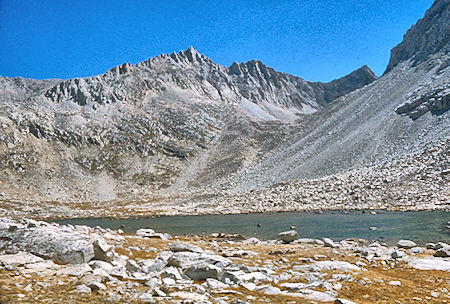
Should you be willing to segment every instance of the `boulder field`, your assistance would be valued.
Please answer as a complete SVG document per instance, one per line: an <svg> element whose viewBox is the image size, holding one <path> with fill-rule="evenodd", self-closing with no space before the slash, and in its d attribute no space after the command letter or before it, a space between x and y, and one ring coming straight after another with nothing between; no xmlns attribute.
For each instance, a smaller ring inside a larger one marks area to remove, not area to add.
<svg viewBox="0 0 450 304"><path fill-rule="evenodd" d="M279 240L263 240L221 233L204 236L172 236L149 229L142 229L133 234L95 227L64 225L26 219L18 221L0 218L0 301L7 303L30 303L59 301L89 303L256 303L264 301L276 303L381 303L395 300L402 303L407 300L431 303L450 303L450 296L445 286L450 268L449 245L443 242L427 244L423 247L410 240L399 240L396 246L390 247L382 243L360 239L335 240L299 238L301 231L292 230L279 233Z"/></svg>

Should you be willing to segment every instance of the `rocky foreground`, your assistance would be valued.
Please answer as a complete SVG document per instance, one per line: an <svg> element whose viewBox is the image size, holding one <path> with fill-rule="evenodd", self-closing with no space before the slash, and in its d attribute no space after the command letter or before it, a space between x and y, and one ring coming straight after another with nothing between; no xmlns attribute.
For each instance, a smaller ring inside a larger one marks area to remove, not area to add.
<svg viewBox="0 0 450 304"><path fill-rule="evenodd" d="M290 230L280 233L277 240L262 241L256 238L246 239L239 235L214 234L209 236L185 236L175 237L148 229L140 229L133 235L96 227L61 225L27 219L18 221L0 218L0 303L50 303L54 302L75 303L270 303L450 303L449 284L450 258L450 245L442 242L421 247L408 240L400 240L395 247L360 239L350 239L338 242L326 238L322 240L299 238L298 231Z"/></svg>

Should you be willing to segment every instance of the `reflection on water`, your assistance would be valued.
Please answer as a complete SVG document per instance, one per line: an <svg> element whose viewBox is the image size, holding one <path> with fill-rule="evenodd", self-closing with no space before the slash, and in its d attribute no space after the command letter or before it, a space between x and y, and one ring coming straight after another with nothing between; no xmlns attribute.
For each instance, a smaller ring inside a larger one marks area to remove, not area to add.
<svg viewBox="0 0 450 304"><path fill-rule="evenodd" d="M278 232L288 230L290 226L296 226L300 237L311 238L329 237L336 240L341 240L347 238L362 238L376 240L382 240L389 243L401 239L410 239L422 243L429 241L450 241L450 233L446 223L450 220L449 212L396 212L378 211L375 215L368 212L364 213L360 211L345 214L340 212L329 211L322 214L289 212L282 213L224 215L213 215L142 218L120 219L96 218L58 220L54 222L77 225L99 226L106 228L116 229L120 228L126 232L133 232L141 228L151 228L159 232L165 232L173 235L190 234L207 234L215 232L236 233L242 234L248 237L255 236L262 239L275 239Z"/></svg>

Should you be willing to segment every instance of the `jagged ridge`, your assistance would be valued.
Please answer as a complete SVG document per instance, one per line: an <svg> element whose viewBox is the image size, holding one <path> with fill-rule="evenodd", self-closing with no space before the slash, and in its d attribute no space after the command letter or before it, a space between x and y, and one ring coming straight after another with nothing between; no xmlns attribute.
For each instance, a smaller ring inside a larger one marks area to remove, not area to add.
<svg viewBox="0 0 450 304"><path fill-rule="evenodd" d="M255 60L239 64L235 62L228 68L215 64L208 58L189 47L186 51L158 56L133 66L128 63L118 66L99 76L63 81L47 91L44 95L54 102L69 100L83 106L90 103L102 104L120 101L134 102L142 100L148 94L159 94L171 86L186 90L200 97L232 104L240 104L244 101L260 106L274 118L291 118L296 116L280 115L284 110L290 110L293 114L300 113L309 113L317 110L333 100L374 81L376 77L368 67L364 67L342 78L326 84L320 83L308 82L296 76L278 72L271 68L265 66L262 62Z"/></svg>

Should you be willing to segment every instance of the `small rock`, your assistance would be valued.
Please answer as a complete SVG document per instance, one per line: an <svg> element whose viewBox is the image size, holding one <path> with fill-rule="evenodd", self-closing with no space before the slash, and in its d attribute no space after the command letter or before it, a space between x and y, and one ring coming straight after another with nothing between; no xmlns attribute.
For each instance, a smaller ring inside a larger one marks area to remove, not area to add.
<svg viewBox="0 0 450 304"><path fill-rule="evenodd" d="M158 288L155 288L152 292L153 295L159 297L166 297L167 295L167 294Z"/></svg>
<svg viewBox="0 0 450 304"><path fill-rule="evenodd" d="M182 278L181 274L180 273L177 268L173 267L168 267L164 269L164 270L161 274L161 278L168 278L176 280L181 280Z"/></svg>
<svg viewBox="0 0 450 304"><path fill-rule="evenodd" d="M154 299L152 294L148 293L144 293L139 296L139 298L140 302L145 303L156 303L155 299Z"/></svg>
<svg viewBox="0 0 450 304"><path fill-rule="evenodd" d="M435 291L431 292L431 296L436 298L439 297L439 292L433 292Z"/></svg>
<svg viewBox="0 0 450 304"><path fill-rule="evenodd" d="M254 237L247 239L243 241L243 243L250 244L257 244L261 242L258 238Z"/></svg>
<svg viewBox="0 0 450 304"><path fill-rule="evenodd" d="M220 281L215 279L209 278L207 278L206 281L206 283L210 289L216 290L217 289L228 288L231 287L227 284L223 283Z"/></svg>
<svg viewBox="0 0 450 304"><path fill-rule="evenodd" d="M103 284L99 282L92 282L87 285L89 289L90 288L93 291L101 291L106 290L106 286Z"/></svg>
<svg viewBox="0 0 450 304"><path fill-rule="evenodd" d="M142 270L140 266L133 260L130 259L126 261L126 263L125 268L130 272L140 272Z"/></svg>
<svg viewBox="0 0 450 304"><path fill-rule="evenodd" d="M392 252L391 257L394 259L399 259L405 257L406 255L403 251L395 250L396 251Z"/></svg>
<svg viewBox="0 0 450 304"><path fill-rule="evenodd" d="M428 243L425 245L427 249L434 249L436 245L435 243Z"/></svg>
<svg viewBox="0 0 450 304"><path fill-rule="evenodd" d="M143 237L152 236L156 233L155 232L153 229L140 229L136 231L136 235Z"/></svg>
<svg viewBox="0 0 450 304"><path fill-rule="evenodd" d="M324 242L320 240L316 239L306 238L299 238L293 243L302 244L310 244L315 245L324 246Z"/></svg>
<svg viewBox="0 0 450 304"><path fill-rule="evenodd" d="M240 285L248 290L252 291L256 290L257 286L253 283L249 282L250 283L244 283Z"/></svg>
<svg viewBox="0 0 450 304"><path fill-rule="evenodd" d="M388 284L392 286L401 286L401 282L399 281L389 281Z"/></svg>
<svg viewBox="0 0 450 304"><path fill-rule="evenodd" d="M75 290L77 291L75 292L82 293L91 293L92 290L87 286L84 284L80 284L82 285L78 285Z"/></svg>
<svg viewBox="0 0 450 304"><path fill-rule="evenodd" d="M439 243L434 247L436 248L439 244L439 248L437 248L437 250L434 255L436 257L444 257L442 258L450 257L450 245L449 245L445 243Z"/></svg>
<svg viewBox="0 0 450 304"><path fill-rule="evenodd" d="M109 262L113 260L114 256L113 250L113 246L109 245L103 240L102 239L98 239L93 242L94 254L94 259L102 261Z"/></svg>
<svg viewBox="0 0 450 304"><path fill-rule="evenodd" d="M449 247L450 245L443 242L437 242L439 243L435 244L434 248L432 249L437 250L444 248Z"/></svg>
<svg viewBox="0 0 450 304"><path fill-rule="evenodd" d="M415 247L411 248L408 252L411 254L418 254L423 252L423 249L420 247Z"/></svg>
<svg viewBox="0 0 450 304"><path fill-rule="evenodd" d="M32 285L30 284L28 284L23 290L27 292L31 292L32 290Z"/></svg>

